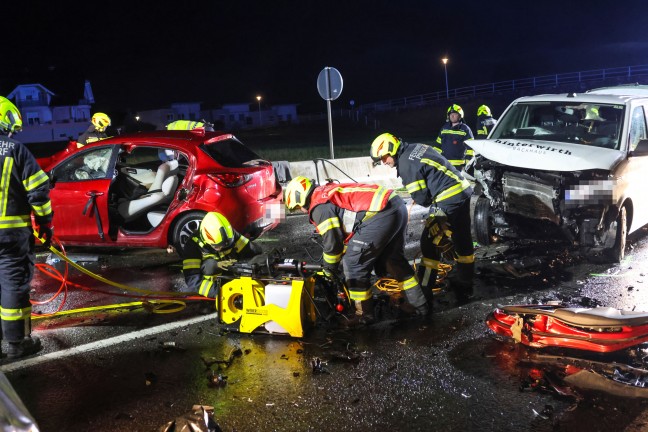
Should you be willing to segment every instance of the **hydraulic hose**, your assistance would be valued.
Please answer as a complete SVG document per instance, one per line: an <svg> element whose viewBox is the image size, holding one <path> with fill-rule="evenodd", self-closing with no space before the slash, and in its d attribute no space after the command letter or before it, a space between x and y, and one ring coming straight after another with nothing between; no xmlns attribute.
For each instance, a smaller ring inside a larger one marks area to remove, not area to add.
<svg viewBox="0 0 648 432"><path fill-rule="evenodd" d="M86 312L99 310L118 309L129 307L141 306L154 313L167 314L181 311L186 307L185 300L215 301L213 299L197 295L197 293L183 293L163 291L150 291L112 281L92 272L69 259L66 254L49 244L48 249L66 263L63 275L54 267L48 264L36 264L39 270L52 278L61 282L59 289L53 296L46 300L38 301L31 301L32 304L45 304L52 301L64 292L63 300L55 312L46 314L32 314L32 319L42 319L54 316ZM64 311L61 310L67 298L67 286L73 286L81 289L115 296L141 298L145 298L145 301L105 305ZM139 294L116 293L88 287L68 281L68 264L82 273L108 285L130 292ZM44 243L35 230L34 231L35 238ZM175 305L175 308L168 308L169 305Z"/></svg>

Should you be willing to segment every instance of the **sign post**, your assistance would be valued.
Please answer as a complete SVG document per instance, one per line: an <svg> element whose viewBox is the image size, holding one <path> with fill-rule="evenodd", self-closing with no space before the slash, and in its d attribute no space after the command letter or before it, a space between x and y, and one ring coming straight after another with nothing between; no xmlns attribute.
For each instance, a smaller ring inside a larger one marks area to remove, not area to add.
<svg viewBox="0 0 648 432"><path fill-rule="evenodd" d="M326 67L318 74L317 84L317 88L320 95L323 99L327 101L327 108L329 132L330 158L334 160L333 134L332 125L331 100L335 100L341 95L343 87L343 82L342 77L339 71L332 67Z"/></svg>

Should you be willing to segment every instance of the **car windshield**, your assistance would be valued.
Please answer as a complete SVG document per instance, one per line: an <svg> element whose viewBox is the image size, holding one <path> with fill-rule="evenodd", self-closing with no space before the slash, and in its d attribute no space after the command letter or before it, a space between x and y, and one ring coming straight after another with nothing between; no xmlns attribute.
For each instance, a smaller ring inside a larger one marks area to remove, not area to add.
<svg viewBox="0 0 648 432"><path fill-rule="evenodd" d="M239 168L249 166L249 162L262 159L260 156L251 150L236 139L226 139L207 144L201 144L200 148L208 154L213 159L224 167L233 168Z"/></svg>
<svg viewBox="0 0 648 432"><path fill-rule="evenodd" d="M606 148L618 149L623 118L625 109L623 105L613 105L582 103L548 102L523 103L513 105L500 120L490 138L495 139L518 138L518 139L551 141L580 144Z"/></svg>

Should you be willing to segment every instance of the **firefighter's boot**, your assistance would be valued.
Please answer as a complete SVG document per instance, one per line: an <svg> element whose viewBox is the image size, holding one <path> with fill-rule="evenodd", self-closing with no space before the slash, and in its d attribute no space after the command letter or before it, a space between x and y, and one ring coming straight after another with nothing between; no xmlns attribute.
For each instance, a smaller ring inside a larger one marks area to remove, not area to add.
<svg viewBox="0 0 648 432"><path fill-rule="evenodd" d="M436 286L438 273L439 261L427 258L423 258L422 262L417 266L417 277L422 290L429 304L431 304L433 297L433 290Z"/></svg>
<svg viewBox="0 0 648 432"><path fill-rule="evenodd" d="M467 303L473 298L474 292L473 288L474 274L474 262L461 262L459 259L456 266L457 273L451 282L451 287L457 297L459 303Z"/></svg>
<svg viewBox="0 0 648 432"><path fill-rule="evenodd" d="M28 356L37 352L42 348L42 346L39 338L34 336L26 336L23 340L19 341L8 341L7 356L9 359L13 359Z"/></svg>
<svg viewBox="0 0 648 432"><path fill-rule="evenodd" d="M415 276L401 283L402 285L402 290L408 303L413 306L416 310L417 315L424 316L428 315L430 310L428 302L421 286L418 282Z"/></svg>
<svg viewBox="0 0 648 432"><path fill-rule="evenodd" d="M375 306L373 297L368 299L360 301L355 300L355 314L346 321L346 326L351 328L352 327L358 327L362 326L369 325L375 322L374 309Z"/></svg>

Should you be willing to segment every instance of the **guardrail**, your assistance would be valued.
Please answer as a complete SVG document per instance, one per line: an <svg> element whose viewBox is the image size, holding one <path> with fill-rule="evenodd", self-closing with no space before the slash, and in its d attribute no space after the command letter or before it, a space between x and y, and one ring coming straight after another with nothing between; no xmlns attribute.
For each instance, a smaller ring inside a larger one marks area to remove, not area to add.
<svg viewBox="0 0 648 432"><path fill-rule="evenodd" d="M541 76L462 87L449 90L449 97L446 97L445 89L429 93L365 104L358 107L359 111L364 113L374 111L386 111L408 107L408 108L428 105L438 101L456 100L461 98L497 94L503 94L532 89L538 89L550 87L555 87L599 81L615 84L622 84L636 81L641 78L648 77L648 65L622 67L574 72Z"/></svg>

